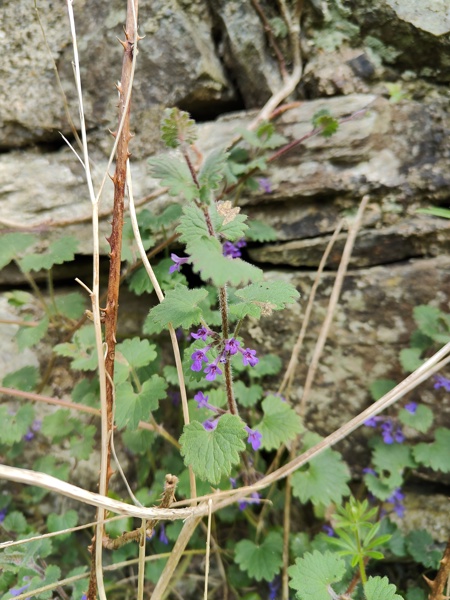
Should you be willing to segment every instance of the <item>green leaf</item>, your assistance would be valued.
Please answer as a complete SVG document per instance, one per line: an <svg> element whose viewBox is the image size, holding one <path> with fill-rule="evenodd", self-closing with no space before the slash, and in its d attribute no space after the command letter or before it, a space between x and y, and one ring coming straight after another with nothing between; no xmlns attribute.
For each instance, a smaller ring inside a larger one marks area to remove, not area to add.
<svg viewBox="0 0 450 600"><path fill-rule="evenodd" d="M376 440L372 460L373 466L378 475L378 478L371 474L364 475L364 479L370 492L383 501L387 500L397 488L402 486L403 481L403 473L405 468L414 468L416 464L412 457L410 448L406 446L398 444L393 444L387 445L380 440Z"/></svg>
<svg viewBox="0 0 450 600"><path fill-rule="evenodd" d="M77 460L88 460L92 453L95 441L94 437L96 433L96 427L93 425L84 425L82 431L82 436L75 435L70 438L70 455Z"/></svg>
<svg viewBox="0 0 450 600"><path fill-rule="evenodd" d="M276 241L278 238L276 230L269 225L263 222L256 220L247 220L248 228L246 234L246 238L253 241L258 242L265 242Z"/></svg>
<svg viewBox="0 0 450 600"><path fill-rule="evenodd" d="M24 352L24 349L35 345L46 335L49 325L49 321L48 317L44 317L37 326L28 326L20 327L16 334L16 338L18 346L20 352Z"/></svg>
<svg viewBox="0 0 450 600"><path fill-rule="evenodd" d="M326 109L321 109L315 113L312 120L313 126L315 129L320 128L322 129L321 134L324 137L331 137L338 130L339 124L338 120L331 116L330 112Z"/></svg>
<svg viewBox="0 0 450 600"><path fill-rule="evenodd" d="M120 354L127 362L131 369L138 369L139 367L143 367L154 361L157 355L155 345L150 343L147 339L141 339L135 336L134 338L125 340L116 346L116 352Z"/></svg>
<svg viewBox="0 0 450 600"><path fill-rule="evenodd" d="M253 283L246 287L235 292L235 296L245 301L245 302L230 307L230 311L239 310L239 315L242 319L242 311L248 310L247 314L251 314L255 317L254 309L257 309L256 317L265 316L270 316L274 310L280 310L284 309L286 304L294 303L300 296L295 287L288 283L279 280L277 281L268 281Z"/></svg>
<svg viewBox="0 0 450 600"><path fill-rule="evenodd" d="M31 405L26 404L21 406L17 412L12 414L7 406L0 406L0 421L1 425L0 430L0 443L10 446L22 440L23 436L27 433L29 428L33 423L35 414L34 409Z"/></svg>
<svg viewBox="0 0 450 600"><path fill-rule="evenodd" d="M45 416L42 425L41 432L50 438L54 441L59 441L65 438L74 431L76 425L76 421L70 417L70 410L66 409L58 409L53 413Z"/></svg>
<svg viewBox="0 0 450 600"><path fill-rule="evenodd" d="M161 126L161 137L166 146L170 148L176 148L184 144L193 144L197 138L197 131L195 122L187 112L181 110L176 107L172 108L166 108L164 111Z"/></svg>
<svg viewBox="0 0 450 600"><path fill-rule="evenodd" d="M0 269L2 269L14 259L16 259L31 245L38 241L37 237L30 234L18 233L11 233L0 236Z"/></svg>
<svg viewBox="0 0 450 600"><path fill-rule="evenodd" d="M373 400L376 401L378 400L390 391L396 386L396 381L389 379L379 379L372 382L369 387L370 392Z"/></svg>
<svg viewBox="0 0 450 600"><path fill-rule="evenodd" d="M31 293L21 290L13 290L8 292L6 291L4 295L10 305L16 307L20 308L27 304L30 304L33 300L33 296ZM2 238L0 238L0 241L2 241Z"/></svg>
<svg viewBox="0 0 450 600"><path fill-rule="evenodd" d="M8 373L4 378L2 383L4 387L14 388L23 391L30 391L34 390L39 379L39 371L37 367L33 366L25 366L11 373Z"/></svg>
<svg viewBox="0 0 450 600"><path fill-rule="evenodd" d="M427 214L432 215L437 217L449 219L450 217L450 210L448 209L437 207L430 207L432 208L419 209L415 212L422 214Z"/></svg>
<svg viewBox="0 0 450 600"><path fill-rule="evenodd" d="M55 302L58 313L70 319L79 319L84 314L86 306L85 296L78 292L71 292L55 298Z"/></svg>
<svg viewBox="0 0 450 600"><path fill-rule="evenodd" d="M172 196L182 195L189 201L199 197L199 192L193 180L189 169L186 163L172 156L166 155L163 157L152 157L149 161L151 175L155 178L160 180L162 186L167 186L169 194Z"/></svg>
<svg viewBox="0 0 450 600"><path fill-rule="evenodd" d="M95 331L93 325L90 324L81 328L74 334L72 342L57 344L53 349L57 355L68 357L72 359L71 365L74 370L91 371L96 370L97 366L97 356L95 342Z"/></svg>
<svg viewBox="0 0 450 600"><path fill-rule="evenodd" d="M144 382L140 392L136 393L129 382L125 382L117 386L116 393L116 399L115 422L119 429L127 426L131 429L137 429L140 420L144 421L148 420L150 413L158 409L159 404L159 400L165 397L165 392L167 385L164 379L154 373L150 379Z"/></svg>
<svg viewBox="0 0 450 600"><path fill-rule="evenodd" d="M422 365L424 361L420 358L422 353L422 348L405 348L400 351L400 356L399 356L402 367L406 372L412 372Z"/></svg>
<svg viewBox="0 0 450 600"><path fill-rule="evenodd" d="M165 229L172 226L174 222L178 220L182 213L182 207L177 202L166 207L159 215L155 215L149 212L150 217L148 222L148 226L154 231Z"/></svg>
<svg viewBox="0 0 450 600"><path fill-rule="evenodd" d="M282 365L281 359L278 355L270 354L266 354L257 358L259 358L259 362L251 370L250 374L252 379L262 378L266 376L276 375L280 372ZM238 356L233 362L233 368L238 372L248 372L248 367L242 366L242 360L240 360Z"/></svg>
<svg viewBox="0 0 450 600"><path fill-rule="evenodd" d="M21 512L17 511L10 511L6 516L2 524L6 531L11 532L18 534L22 534L26 532L27 528L27 524L26 520L24 516Z"/></svg>
<svg viewBox="0 0 450 600"><path fill-rule="evenodd" d="M73 261L78 247L78 240L75 238L70 236L66 236L51 243L48 248L46 254L32 254L28 255L19 261L21 268L24 272L34 271L38 271L42 269L49 270L54 264L63 264L64 262Z"/></svg>
<svg viewBox="0 0 450 600"><path fill-rule="evenodd" d="M411 427L422 433L426 433L432 425L434 417L433 412L430 408L422 404L419 404L414 414L404 408L400 410L398 416L401 423L406 426Z"/></svg>
<svg viewBox="0 0 450 600"><path fill-rule="evenodd" d="M303 469L296 472L292 477L292 483L293 495L300 499L302 503L310 501L315 505L327 506L332 503L341 504L343 496L347 496L351 493L346 483L350 480L350 474L347 466L339 453L330 449L327 449L315 458L310 461ZM316 434L309 432L304 436L304 443L303 452L318 443L322 438Z"/></svg>
<svg viewBox="0 0 450 600"><path fill-rule="evenodd" d="M263 392L263 388L259 385L252 385L248 387L241 381L236 381L234 384L234 390L236 399L239 405L248 408L253 406L259 401L262 396Z"/></svg>
<svg viewBox="0 0 450 600"><path fill-rule="evenodd" d="M226 163L228 157L228 153L224 149L216 148L207 155L198 173L198 180L200 185L210 191L216 190L219 186L224 176L224 171Z"/></svg>
<svg viewBox="0 0 450 600"><path fill-rule="evenodd" d="M364 592L366 600L404 600L400 595L396 594L396 587L394 584L390 584L388 578L386 577L375 576L375 577L370 576L364 587Z"/></svg>
<svg viewBox="0 0 450 600"><path fill-rule="evenodd" d="M441 315L442 314L439 308L429 305L417 305L413 310L414 319L420 331L424 334L433 338L433 334L439 331L439 326Z"/></svg>
<svg viewBox="0 0 450 600"><path fill-rule="evenodd" d="M60 531L74 527L78 524L78 515L77 511L71 509L62 514L50 513L47 518L47 528L49 532L55 532ZM65 534L61 534L58 536L58 540L66 539L70 536L70 532Z"/></svg>
<svg viewBox="0 0 450 600"><path fill-rule="evenodd" d="M247 216L239 213L239 208L233 208L231 202L227 201L211 207L210 212L211 217L215 231L228 240L233 241L238 240L246 236L246 234L248 227L246 223Z"/></svg>
<svg viewBox="0 0 450 600"><path fill-rule="evenodd" d="M278 449L282 444L295 438L303 429L301 419L289 405L279 397L270 395L262 403L262 407L264 414L262 421L256 428L262 435L262 448L266 450Z"/></svg>
<svg viewBox="0 0 450 600"><path fill-rule="evenodd" d="M211 431L206 431L201 423L195 421L184 427L183 433L180 438L181 452L187 466L191 466L197 476L214 484L219 483L222 476L230 476L232 465L240 463L239 453L245 449L245 444L243 440L247 435L244 429L244 424L240 418L235 415L225 414L219 418L215 429Z"/></svg>
<svg viewBox="0 0 450 600"><path fill-rule="evenodd" d="M39 576L34 577L31 579L30 586L26 592L30 592L30 594L30 596L39 600L47 600L51 599L53 595L53 591L51 590L46 591L39 594L35 594L31 593L34 589L37 589L48 585L55 584L59 580L61 575L61 571L59 567L55 565L49 565L45 570L45 575L43 579Z"/></svg>
<svg viewBox="0 0 450 600"><path fill-rule="evenodd" d="M125 430L122 435L123 442L126 447L133 452L139 455L143 455L147 453L152 446L156 438L156 434L154 432L142 429L139 429L135 431Z"/></svg>
<svg viewBox="0 0 450 600"><path fill-rule="evenodd" d="M235 561L239 566L242 571L246 572L249 576L257 581L272 581L275 576L279 573L283 562L282 556L283 548L283 540L281 534L273 531L263 538L262 543L258 544L246 539L239 541L235 547Z"/></svg>
<svg viewBox="0 0 450 600"><path fill-rule="evenodd" d="M405 538L407 550L415 561L423 565L427 568L438 569L440 561L443 555L443 549L436 544L428 531L424 530L413 530Z"/></svg>
<svg viewBox="0 0 450 600"><path fill-rule="evenodd" d="M297 597L301 600L329 600L337 594L330 595L329 588L332 583L340 582L345 573L345 564L344 560L334 553L328 552L322 553L317 550L312 553L306 553L303 558L297 559L294 565L288 568L288 572L291 579L289 586L297 591Z"/></svg>
<svg viewBox="0 0 450 600"><path fill-rule="evenodd" d="M406 593L406 600L427 600L428 596L424 589L417 587L409 587Z"/></svg>
<svg viewBox="0 0 450 600"><path fill-rule="evenodd" d="M413 449L413 453L415 460L419 463L436 471L446 472L444 473L450 472L450 429L446 428L438 428L435 432L435 441L431 443L421 443L416 445Z"/></svg>
<svg viewBox="0 0 450 600"><path fill-rule="evenodd" d="M168 290L164 300L158 305L151 309L144 326L144 333L159 332L167 328L170 322L174 328L181 327L188 330L192 325L200 324L202 313L198 305L208 294L207 290L203 289L195 289L191 290L182 285L178 285L172 290Z"/></svg>

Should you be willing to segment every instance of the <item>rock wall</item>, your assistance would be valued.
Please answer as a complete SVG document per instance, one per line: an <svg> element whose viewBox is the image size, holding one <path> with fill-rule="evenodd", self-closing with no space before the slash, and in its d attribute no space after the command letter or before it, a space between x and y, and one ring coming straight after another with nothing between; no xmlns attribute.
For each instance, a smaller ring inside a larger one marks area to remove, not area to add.
<svg viewBox="0 0 450 600"><path fill-rule="evenodd" d="M269 277L282 276L294 282L302 292L302 303L259 327L250 327L250 334L263 349L279 352L286 361L299 326L317 265L339 219L355 211L363 195L369 194L370 200L309 409L308 418L321 433L329 432L369 403L367 386L374 377L401 377L398 355L412 333L412 307L429 302L446 310L450 299L449 222L416 213L419 207L448 204L450 190L448 93L450 9L445 1L366 0L305 3L300 37L305 73L290 100L301 100L301 105L280 115L276 127L291 141L310 131L312 115L320 108L328 108L333 115L342 116L364 108L360 116L343 124L333 138L314 137L271 166L266 174L273 192L260 190L241 198L247 214L270 223L277 231L277 243L249 246L249 257L267 269ZM0 220L1 232L27 230L40 232L43 247L64 231L80 238L82 252L90 253L90 206L81 166L59 134L74 140L66 108L77 128L77 112L72 74L72 47L64 4L41 0L35 13L24 1L4 0L0 33L8 48L0 64L3 92L0 96ZM157 188L149 175L145 158L159 150L159 120L163 107L176 105L191 112L200 123L200 150L228 141L236 127L247 124L261 105L282 85L278 67L261 22L249 2L241 0L160 0L141 2L139 21L142 34L132 108L132 125L136 133L132 143L135 196L144 197ZM126 1L80 0L74 3L85 101L96 181L100 180L112 142L107 129L115 130L117 97L113 85L120 75L121 49L115 38L122 34ZM296 382L295 397L300 398L303 378L345 239L342 233L328 263ZM432 384L426 384L420 393L428 403L440 402L443 420L448 419L449 401L431 394ZM5 289L20 280L11 266L0 273L0 282ZM112 186L107 184L100 209L107 214L112 196ZM261 3L269 18L281 20L271 3ZM287 37L279 37L279 45L290 61ZM109 234L108 216L102 220L102 235ZM58 69L61 85L56 80L54 66Z"/></svg>

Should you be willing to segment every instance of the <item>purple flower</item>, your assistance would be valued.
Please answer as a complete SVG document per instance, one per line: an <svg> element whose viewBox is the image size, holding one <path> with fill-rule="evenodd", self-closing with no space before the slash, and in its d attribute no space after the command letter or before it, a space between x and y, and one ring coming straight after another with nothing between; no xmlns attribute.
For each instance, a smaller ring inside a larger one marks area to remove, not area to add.
<svg viewBox="0 0 450 600"><path fill-rule="evenodd" d="M7 514L7 512L6 508L4 508L0 510L0 525L4 521Z"/></svg>
<svg viewBox="0 0 450 600"><path fill-rule="evenodd" d="M378 476L375 470L369 467L365 468L363 468L362 472L365 474L370 474L376 477L378 477Z"/></svg>
<svg viewBox="0 0 450 600"><path fill-rule="evenodd" d="M327 536L330 537L334 537L335 533L333 528L331 525L325 524L322 527L322 529Z"/></svg>
<svg viewBox="0 0 450 600"><path fill-rule="evenodd" d="M435 376L435 380L434 389L444 388L446 391L450 392L450 380L447 378L439 374Z"/></svg>
<svg viewBox="0 0 450 600"><path fill-rule="evenodd" d="M194 397L194 399L197 403L197 408L208 408L208 398L210 397L204 395L203 392L199 391Z"/></svg>
<svg viewBox="0 0 450 600"><path fill-rule="evenodd" d="M243 359L243 363L244 367L249 365L253 367L254 366L259 362L259 360L256 356L256 351L249 348L244 349L246 350L239 349L239 350L242 354Z"/></svg>
<svg viewBox="0 0 450 600"><path fill-rule="evenodd" d="M235 355L238 351L240 346L240 342L233 337L225 341L225 350L231 355Z"/></svg>
<svg viewBox="0 0 450 600"><path fill-rule="evenodd" d="M403 502L405 497L400 488L397 488L393 493L386 501L387 502L393 505L394 510L397 515L401 518L405 515L405 508Z"/></svg>
<svg viewBox="0 0 450 600"><path fill-rule="evenodd" d="M378 421L379 419L376 417L370 417L369 419L365 420L363 424L368 427L373 427L373 428L377 427Z"/></svg>
<svg viewBox="0 0 450 600"><path fill-rule="evenodd" d="M202 327L198 329L196 333L191 333L191 337L195 339L200 339L204 341L206 341L207 337L209 336L211 332L206 327Z"/></svg>
<svg viewBox="0 0 450 600"><path fill-rule="evenodd" d="M191 354L191 359L194 360L190 370L197 371L201 371L202 367L202 362L208 362L208 357L207 359L206 353L210 348L210 346L206 346L205 348L196 350Z"/></svg>
<svg viewBox="0 0 450 600"><path fill-rule="evenodd" d="M87 600L87 594L82 594L81 599L82 600Z"/></svg>
<svg viewBox="0 0 450 600"><path fill-rule="evenodd" d="M253 430L247 426L245 428L248 434L248 437L247 441L252 447L254 451L258 450L260 448L262 440L262 433L256 430Z"/></svg>
<svg viewBox="0 0 450 600"><path fill-rule="evenodd" d="M202 423L203 426L206 431L211 431L216 429L218 421L217 420L207 420Z"/></svg>
<svg viewBox="0 0 450 600"><path fill-rule="evenodd" d="M412 414L415 414L418 406L419 405L415 402L409 402L411 403L407 403L404 408L409 412Z"/></svg>
<svg viewBox="0 0 450 600"><path fill-rule="evenodd" d="M159 541L166 545L170 544L169 543L169 540L166 534L165 527L164 523L160 526Z"/></svg>
<svg viewBox="0 0 450 600"><path fill-rule="evenodd" d="M400 443L400 444L404 442L405 438L402 430L401 427L397 427L394 434L394 438L395 442Z"/></svg>
<svg viewBox="0 0 450 600"><path fill-rule="evenodd" d="M237 484L237 482L236 478L230 477L229 480L231 485L233 489L236 488Z"/></svg>
<svg viewBox="0 0 450 600"><path fill-rule="evenodd" d="M394 431L392 422L390 421L391 420L387 421L381 425L381 432L383 439L384 443L389 445L394 443Z"/></svg>
<svg viewBox="0 0 450 600"><path fill-rule="evenodd" d="M24 592L30 585L30 583L27 584L19 588L13 588L9 590L10 594L14 597L18 596Z"/></svg>
<svg viewBox="0 0 450 600"><path fill-rule="evenodd" d="M269 593L268 600L277 600L278 595L280 588L281 583L280 581L280 577L276 576L268 585L269 585Z"/></svg>
<svg viewBox="0 0 450 600"><path fill-rule="evenodd" d="M261 190L268 194L272 193L272 189L270 180L266 178L262 177L257 179L259 186Z"/></svg>
<svg viewBox="0 0 450 600"><path fill-rule="evenodd" d="M212 363L208 365L207 365L203 372L207 374L206 375L205 379L209 381L214 381L217 375L221 375L223 371L219 368L217 364Z"/></svg>
<svg viewBox="0 0 450 600"><path fill-rule="evenodd" d="M223 256L232 258L232 259L241 257L241 253L240 248L236 246L236 245L229 241L225 241L223 244L222 249Z"/></svg>
<svg viewBox="0 0 450 600"><path fill-rule="evenodd" d="M171 259L174 263L169 269L169 273L173 273L175 271L180 271L182 265L188 262L189 261L189 257L180 257L173 253L171 255Z"/></svg>
<svg viewBox="0 0 450 600"><path fill-rule="evenodd" d="M259 504L260 502L260 494L256 492L254 492L250 495L252 499L247 499L243 500L238 503L239 510L243 511L249 504Z"/></svg>

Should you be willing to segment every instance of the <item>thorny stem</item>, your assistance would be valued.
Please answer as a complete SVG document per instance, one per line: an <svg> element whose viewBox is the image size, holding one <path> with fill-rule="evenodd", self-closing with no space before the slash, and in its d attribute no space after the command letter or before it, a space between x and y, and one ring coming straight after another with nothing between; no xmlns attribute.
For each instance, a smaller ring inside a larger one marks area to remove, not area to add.
<svg viewBox="0 0 450 600"><path fill-rule="evenodd" d="M445 600L449 596L443 591L450 576L450 538L446 546L443 557L440 562L440 566L437 574L434 580L430 580L425 576L423 576L430 589L429 600Z"/></svg>

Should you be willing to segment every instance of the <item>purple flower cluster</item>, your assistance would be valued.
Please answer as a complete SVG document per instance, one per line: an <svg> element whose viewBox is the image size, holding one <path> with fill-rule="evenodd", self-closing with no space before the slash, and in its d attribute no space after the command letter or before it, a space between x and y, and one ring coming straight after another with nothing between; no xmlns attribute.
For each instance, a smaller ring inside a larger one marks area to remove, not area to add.
<svg viewBox="0 0 450 600"><path fill-rule="evenodd" d="M391 417L375 416L364 421L364 425L368 427L377 428L379 427L383 440L385 444L402 443L405 438L401 426L395 423ZM413 414L416 412L418 406L416 402L411 402L405 405L405 409L409 412Z"/></svg>
<svg viewBox="0 0 450 600"><path fill-rule="evenodd" d="M269 588L269 593L268 600L277 600L281 585L281 581L279 576L277 576L268 584Z"/></svg>
<svg viewBox="0 0 450 600"><path fill-rule="evenodd" d="M405 513L405 508L403 502L405 497L401 490L401 488L397 488L392 494L385 502L393 505L393 509L396 514L402 519ZM372 475L378 479L378 474L373 468L368 467L363 469L363 473Z"/></svg>
<svg viewBox="0 0 450 600"><path fill-rule="evenodd" d="M447 392L450 392L450 379L449 379L439 374L435 376L435 380L434 389L444 388Z"/></svg>
<svg viewBox="0 0 450 600"><path fill-rule="evenodd" d="M244 366L255 366L259 361L256 355L256 351L252 349L248 348L243 349L240 342L233 337L224 341L223 348L218 354L215 360L210 363L207 354L212 346L208 345L203 348L195 350L191 355L192 362L191 370L197 372L201 371L202 369L206 376L205 379L209 381L214 381L218 375L222 374L219 364L226 363L230 356L232 356L240 352L242 356ZM202 339L204 342L213 332L203 327L195 333L190 334L195 339ZM203 362L207 363L204 369L203 368Z"/></svg>
<svg viewBox="0 0 450 600"><path fill-rule="evenodd" d="M24 441L30 441L35 437L35 433L39 432L41 428L42 424L41 420L36 419L23 437Z"/></svg>
<svg viewBox="0 0 450 600"><path fill-rule="evenodd" d="M233 243L234 242L226 241L222 244L223 256L233 258L239 258L242 256L241 249L247 245L245 239L243 238Z"/></svg>

